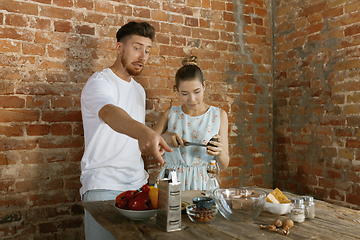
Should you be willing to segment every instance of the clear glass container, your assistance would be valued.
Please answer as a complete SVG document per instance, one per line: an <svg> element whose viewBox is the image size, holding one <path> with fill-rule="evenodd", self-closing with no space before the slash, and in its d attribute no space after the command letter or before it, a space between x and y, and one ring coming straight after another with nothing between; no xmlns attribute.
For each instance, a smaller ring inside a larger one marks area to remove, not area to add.
<svg viewBox="0 0 360 240"><path fill-rule="evenodd" d="M213 191L217 189L219 189L219 185L218 181L216 177L218 176L219 170L216 160L210 160L210 161L207 167L207 173L209 178L206 185L206 196L209 197L213 198Z"/></svg>
<svg viewBox="0 0 360 240"><path fill-rule="evenodd" d="M305 221L305 211L304 200L301 198L292 198L291 201L291 210L290 217L293 222L295 222L300 223Z"/></svg>
<svg viewBox="0 0 360 240"><path fill-rule="evenodd" d="M303 200L304 198L305 214L305 218L310 219L314 219L315 217L315 203L313 201L313 197L311 196L302 196Z"/></svg>

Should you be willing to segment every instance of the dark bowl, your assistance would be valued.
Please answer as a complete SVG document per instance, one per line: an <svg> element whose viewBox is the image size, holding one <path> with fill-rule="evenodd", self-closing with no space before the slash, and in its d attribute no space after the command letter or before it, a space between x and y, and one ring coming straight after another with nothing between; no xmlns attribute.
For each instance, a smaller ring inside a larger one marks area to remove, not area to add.
<svg viewBox="0 0 360 240"><path fill-rule="evenodd" d="M203 208L207 209L211 209L214 203L214 200L212 198L208 197L197 197L192 199L193 202L199 210L200 209Z"/></svg>

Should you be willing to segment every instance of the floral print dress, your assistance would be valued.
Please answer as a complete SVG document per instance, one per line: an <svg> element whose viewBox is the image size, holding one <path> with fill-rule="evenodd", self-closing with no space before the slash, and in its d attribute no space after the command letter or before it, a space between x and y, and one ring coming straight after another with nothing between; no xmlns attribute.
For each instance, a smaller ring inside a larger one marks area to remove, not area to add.
<svg viewBox="0 0 360 240"><path fill-rule="evenodd" d="M172 152L166 152L163 157L165 161L165 164L159 174L158 179L162 179L164 175L165 169L175 169L177 173L177 177L181 184L182 191L189 190L205 190L206 185L208 178L206 168L210 160L216 157L206 154L206 147L194 146L187 146L183 149L180 145L179 149L174 147ZM215 135L219 133L220 123L220 113L221 109L216 107L210 106L205 114L198 116L189 116L182 111L182 106L172 106L168 118L168 132L175 132L186 141L205 144Z"/></svg>

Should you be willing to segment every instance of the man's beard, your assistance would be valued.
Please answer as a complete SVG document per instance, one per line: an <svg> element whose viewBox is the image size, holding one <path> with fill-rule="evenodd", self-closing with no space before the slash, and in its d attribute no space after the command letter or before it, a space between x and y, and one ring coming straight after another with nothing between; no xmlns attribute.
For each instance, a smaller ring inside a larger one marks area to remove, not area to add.
<svg viewBox="0 0 360 240"><path fill-rule="evenodd" d="M124 56L122 53L121 58L121 62L124 68L129 75L133 76L137 76L142 72L143 68L143 67L139 70L134 69L128 66L126 66L126 61L124 57L122 56Z"/></svg>

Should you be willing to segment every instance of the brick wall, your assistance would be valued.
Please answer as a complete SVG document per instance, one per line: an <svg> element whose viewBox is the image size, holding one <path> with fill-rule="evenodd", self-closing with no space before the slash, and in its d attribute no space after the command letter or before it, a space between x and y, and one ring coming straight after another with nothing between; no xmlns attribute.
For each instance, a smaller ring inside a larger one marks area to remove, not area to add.
<svg viewBox="0 0 360 240"><path fill-rule="evenodd" d="M360 63L359 57L360 31L360 1L344 0L312 1L296 0L292 1L276 0L274 4L274 151L274 185L298 193L308 194L323 200L348 207L360 209L360 133L359 129L360 89L359 71Z"/></svg>
<svg viewBox="0 0 360 240"><path fill-rule="evenodd" d="M4 0L0 3L0 197L0 239L83 239L83 210L80 204L79 188L80 162L83 151L83 133L80 108L80 92L85 82L92 73L110 65L115 58L115 34L119 27L131 20L145 20L151 22L157 30L157 40L146 70L136 79L145 87L147 94L147 125L152 126L164 109L179 102L172 89L174 74L181 65L181 59L191 54L198 56L207 81L206 102L220 107L229 113L230 167L219 175L222 187L253 185L272 187L272 108L272 90L271 11L270 0L246 0L242 1L206 0L145 1L133 0L113 1L95 0ZM153 179L159 166L152 160L147 159L146 163Z"/></svg>

